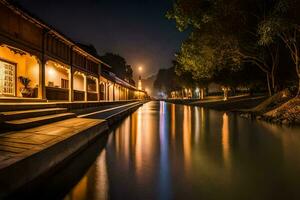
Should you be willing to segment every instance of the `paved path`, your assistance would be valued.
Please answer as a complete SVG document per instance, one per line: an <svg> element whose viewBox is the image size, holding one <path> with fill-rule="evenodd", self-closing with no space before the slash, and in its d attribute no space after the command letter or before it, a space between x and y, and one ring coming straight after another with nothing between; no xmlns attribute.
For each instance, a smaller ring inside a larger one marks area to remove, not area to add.
<svg viewBox="0 0 300 200"><path fill-rule="evenodd" d="M87 113L83 115L79 115L78 118L74 118L53 123L34 128L29 129L21 131L14 131L2 134L0 134L0 169L10 164L33 154L46 148L70 137L82 131L91 127L96 126L104 122L105 119L109 119L110 117L131 107L141 103L131 103L120 106L103 109L102 108L90 113Z"/></svg>
<svg viewBox="0 0 300 200"><path fill-rule="evenodd" d="M90 119L86 119L74 118L54 123L42 126L21 131L16 131L3 134L0 135L0 169L25 158L31 155L58 143L77 134L82 131L98 125L104 124L105 120Z"/></svg>

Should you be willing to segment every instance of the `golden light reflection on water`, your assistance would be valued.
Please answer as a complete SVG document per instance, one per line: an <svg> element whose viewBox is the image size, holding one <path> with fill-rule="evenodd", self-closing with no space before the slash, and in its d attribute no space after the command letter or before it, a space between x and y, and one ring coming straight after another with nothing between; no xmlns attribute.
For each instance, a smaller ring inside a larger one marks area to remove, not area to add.
<svg viewBox="0 0 300 200"><path fill-rule="evenodd" d="M202 107L200 108L201 118L201 133L199 134L204 135L206 126L206 119L204 111L204 108Z"/></svg>
<svg viewBox="0 0 300 200"><path fill-rule="evenodd" d="M142 176L143 152L143 142L142 119L142 112L140 108L137 112L137 117L136 121L137 127L137 131L136 135L137 139L135 153L135 162L136 170L139 178L140 177Z"/></svg>
<svg viewBox="0 0 300 200"><path fill-rule="evenodd" d="M146 108L140 108L137 112L137 117L136 121L137 125L136 142L135 156L134 159L135 167L136 179L139 184L143 184L150 180L153 176L154 170L149 170L148 173L144 173L145 169L145 168L149 168L155 163L154 160L155 160L156 148L157 144L155 143L155 139L157 131L158 124L157 123L154 119L158 119L156 118L152 118L151 115L145 115L145 113L150 113L151 111Z"/></svg>
<svg viewBox="0 0 300 200"><path fill-rule="evenodd" d="M103 200L108 199L108 195L109 187L107 170L106 159L106 150L103 150L93 166L89 170L86 174L80 181L64 199L65 200L83 200L92 199Z"/></svg>
<svg viewBox="0 0 300 200"><path fill-rule="evenodd" d="M265 199L259 197L269 197L268 191L276 192L279 185L285 184L286 194L297 193L300 170L300 161L299 157L300 147L300 136L296 129L291 130L276 126L248 121L232 114L223 113L194 107L174 105L163 103L153 102L140 109L129 117L109 136L106 148L86 174L65 199L105 199L109 197L119 199L170 199L174 197L180 199L241 199L240 197L248 196L252 199Z"/></svg>
<svg viewBox="0 0 300 200"><path fill-rule="evenodd" d="M136 112L132 114L131 119L131 142L130 146L131 144L131 149L134 150L136 149L137 137L137 112Z"/></svg>
<svg viewBox="0 0 300 200"><path fill-rule="evenodd" d="M103 151L98 159L97 158L96 165L96 172L95 177L96 175L95 186L95 199L104 200L104 199L108 199L109 184L108 179L107 167L106 156L106 150L103 150Z"/></svg>
<svg viewBox="0 0 300 200"><path fill-rule="evenodd" d="M190 172L191 164L191 149L192 151L191 144L191 107L189 106L184 106L183 121L183 151L184 159L185 171L189 173Z"/></svg>
<svg viewBox="0 0 300 200"><path fill-rule="evenodd" d="M222 144L223 156L225 167L228 168L230 167L230 149L229 132L229 118L227 114L225 112L223 115L222 136Z"/></svg>
<svg viewBox="0 0 300 200"><path fill-rule="evenodd" d="M198 144L200 140L200 122L201 124L200 118L199 107L195 107L194 110L195 120L194 124L195 122L195 134L194 132L195 138L195 143Z"/></svg>
<svg viewBox="0 0 300 200"><path fill-rule="evenodd" d="M87 197L87 189L88 183L87 185L88 179L88 177L86 176L81 179L81 180L74 188L69 194L69 195L65 197L65 200L85 200Z"/></svg>
<svg viewBox="0 0 300 200"><path fill-rule="evenodd" d="M175 119L176 113L175 108L175 104L172 104L171 107L171 132L172 140L175 140L176 134L176 117Z"/></svg>

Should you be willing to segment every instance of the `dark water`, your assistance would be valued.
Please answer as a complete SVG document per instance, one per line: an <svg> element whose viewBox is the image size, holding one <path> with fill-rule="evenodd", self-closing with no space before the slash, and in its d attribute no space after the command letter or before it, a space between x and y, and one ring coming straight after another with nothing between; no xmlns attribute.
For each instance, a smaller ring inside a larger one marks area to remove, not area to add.
<svg viewBox="0 0 300 200"><path fill-rule="evenodd" d="M300 199L300 131L297 127L292 129L260 122L255 122L233 115L201 108L169 104L161 102L151 102L146 104L125 120L109 135L104 149L97 153L97 158L69 193L65 196L65 200L72 199L199 199L237 199L241 200L250 199L256 200L263 199ZM84 158L78 158L76 162L84 164ZM87 154L82 156L88 158L92 154ZM71 172L76 175L76 170Z"/></svg>

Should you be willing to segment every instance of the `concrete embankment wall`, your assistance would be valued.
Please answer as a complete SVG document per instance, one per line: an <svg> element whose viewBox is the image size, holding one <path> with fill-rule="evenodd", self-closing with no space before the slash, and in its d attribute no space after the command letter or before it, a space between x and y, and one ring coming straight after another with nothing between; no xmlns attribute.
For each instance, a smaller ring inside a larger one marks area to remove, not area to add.
<svg viewBox="0 0 300 200"><path fill-rule="evenodd" d="M138 102L139 100L125 100L123 101L111 101L91 102L62 102L42 103L4 103L0 104L0 112L12 111L21 110L41 109L46 108L52 108L56 107L61 108L67 108L70 110L83 109L96 107L107 106L115 106L122 105L128 103Z"/></svg>

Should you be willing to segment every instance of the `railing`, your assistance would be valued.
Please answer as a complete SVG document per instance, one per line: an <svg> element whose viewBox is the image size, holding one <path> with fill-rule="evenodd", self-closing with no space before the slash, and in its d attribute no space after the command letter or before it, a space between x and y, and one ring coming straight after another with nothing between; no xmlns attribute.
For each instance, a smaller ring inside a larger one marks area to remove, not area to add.
<svg viewBox="0 0 300 200"><path fill-rule="evenodd" d="M98 94L94 92L88 92L87 95L87 100L90 101L97 101L98 99Z"/></svg>
<svg viewBox="0 0 300 200"><path fill-rule="evenodd" d="M83 91L74 90L74 101L84 101L85 92Z"/></svg>
<svg viewBox="0 0 300 200"><path fill-rule="evenodd" d="M100 100L105 100L105 92L100 92Z"/></svg>
<svg viewBox="0 0 300 200"><path fill-rule="evenodd" d="M70 90L66 89L51 87L46 87L46 96L47 100L51 100L68 101L69 99L69 91Z"/></svg>

